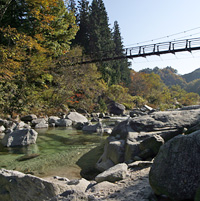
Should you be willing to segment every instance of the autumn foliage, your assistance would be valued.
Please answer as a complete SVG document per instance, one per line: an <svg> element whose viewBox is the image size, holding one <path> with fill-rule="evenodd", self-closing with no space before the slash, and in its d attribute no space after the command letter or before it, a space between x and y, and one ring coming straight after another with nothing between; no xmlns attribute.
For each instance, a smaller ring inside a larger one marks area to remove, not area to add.
<svg viewBox="0 0 200 201"><path fill-rule="evenodd" d="M109 27L107 14L102 0L94 0L89 8L88 0L83 0L79 1L79 14L76 13L76 8L68 7L68 1L60 0L3 0L0 6L0 113L5 114L21 113L52 114L59 110L66 111L70 108L81 109L87 110L88 112L99 111L103 112L107 110L106 101L109 99L123 104L129 109L147 104L156 108L165 109L198 103L200 97L191 88L198 85L199 80L189 84L187 87L191 93L187 93L182 87L185 83L184 79L179 79L178 85L173 85L174 81L179 77L173 69L168 67L162 71L157 68L152 72L148 71L138 72L129 69L130 64L127 59L121 61L101 62L94 64L74 64L74 58L78 58L87 57L92 59L103 54L110 55L113 50L119 55L123 55L123 47L119 24L115 21L113 32ZM172 85L167 86L168 82Z"/></svg>

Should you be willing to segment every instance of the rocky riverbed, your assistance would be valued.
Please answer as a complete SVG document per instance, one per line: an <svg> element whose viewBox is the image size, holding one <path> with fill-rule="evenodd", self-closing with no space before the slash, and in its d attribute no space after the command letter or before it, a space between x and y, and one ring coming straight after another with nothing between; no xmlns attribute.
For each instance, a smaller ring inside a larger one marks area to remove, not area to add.
<svg viewBox="0 0 200 201"><path fill-rule="evenodd" d="M93 180L79 179L70 179L56 175L53 177L47 177L42 179L31 175L27 175L16 171L4 169L0 170L0 200L10 201L19 200L39 200L37 201L46 200L52 201L61 200L128 200L144 201L173 200L177 201L190 200L199 201L200 183L198 168L200 163L199 159L200 139L200 128L199 124L200 116L200 106L191 106L178 110L161 112L139 113L132 114L124 120L120 122L116 125L107 139L101 156L96 164L95 168L100 172ZM91 125L86 122L75 123L78 129L88 129L103 130L101 122ZM69 125L69 118L67 121L55 119L55 121L62 122ZM5 139L9 139L8 135ZM7 135L13 132L8 132Z"/></svg>

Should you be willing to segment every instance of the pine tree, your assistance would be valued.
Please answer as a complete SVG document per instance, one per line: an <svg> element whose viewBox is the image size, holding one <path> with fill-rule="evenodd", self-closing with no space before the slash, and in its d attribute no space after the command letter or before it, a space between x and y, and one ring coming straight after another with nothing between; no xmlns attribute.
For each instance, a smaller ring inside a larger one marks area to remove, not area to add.
<svg viewBox="0 0 200 201"><path fill-rule="evenodd" d="M115 75L117 83L123 82L124 84L128 85L130 82L130 71L128 67L130 66L130 64L127 59L121 59L123 60L118 60L113 62L115 71ZM119 25L117 21L114 22L113 35L113 40L115 45L115 49L114 51L116 56L123 56L124 54L122 39L120 31L120 29Z"/></svg>
<svg viewBox="0 0 200 201"><path fill-rule="evenodd" d="M74 44L79 45L84 48L84 52L87 53L89 52L89 19L89 1L87 0L80 0L78 3L78 8L79 12L77 16L77 23L79 27L79 31L77 33L76 37L74 41Z"/></svg>
<svg viewBox="0 0 200 201"><path fill-rule="evenodd" d="M93 0L91 7L90 22L91 29L90 30L90 51L94 53L94 55L98 58L102 58L103 56L107 56L111 54L111 50L113 50L114 45L112 39L111 31L109 27L108 18L106 10L104 4L102 0Z"/></svg>
<svg viewBox="0 0 200 201"><path fill-rule="evenodd" d="M93 0L92 3L91 7L90 20L90 42L90 52L93 58L101 59L103 58L110 57L113 55L114 43L113 43L111 31L109 27L108 18L106 10L104 4L102 0ZM108 84L112 84L114 76L113 75L113 67L112 62L102 62L104 63L100 63L98 67L104 79Z"/></svg>

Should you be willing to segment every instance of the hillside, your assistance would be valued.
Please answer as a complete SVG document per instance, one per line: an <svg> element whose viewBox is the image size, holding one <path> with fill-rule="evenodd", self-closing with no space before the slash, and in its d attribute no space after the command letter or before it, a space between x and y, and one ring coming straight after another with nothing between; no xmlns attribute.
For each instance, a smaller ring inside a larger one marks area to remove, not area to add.
<svg viewBox="0 0 200 201"><path fill-rule="evenodd" d="M183 75L182 74L182 78L186 80L187 84L188 83L197 79L200 79L200 68L199 68L194 71L190 73Z"/></svg>
<svg viewBox="0 0 200 201"><path fill-rule="evenodd" d="M152 72L159 75L161 79L164 83L165 85L170 87L174 85L179 85L183 88L185 87L187 83L186 82L181 76L177 74L177 70L171 67L168 67L161 69L157 67L153 68L155 69L151 69L147 68L140 71L141 72L148 73L152 73Z"/></svg>

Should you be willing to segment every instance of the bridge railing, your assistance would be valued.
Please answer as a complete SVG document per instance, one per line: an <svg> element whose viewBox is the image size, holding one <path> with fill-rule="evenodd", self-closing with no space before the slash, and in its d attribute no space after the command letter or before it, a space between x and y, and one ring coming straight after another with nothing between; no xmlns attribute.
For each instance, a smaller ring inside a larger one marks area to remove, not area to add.
<svg viewBox="0 0 200 201"><path fill-rule="evenodd" d="M126 59L138 57L144 57L154 55L158 55L170 53L176 54L174 53L179 52L188 51L190 52L194 50L200 50L200 38L190 38L192 39L177 40L159 43L145 45L127 48L124 49L123 53L118 53L113 50L114 51L104 52L100 52L89 55L91 56L77 57L71 58L71 63L76 64L82 64L99 62L106 61L121 59Z"/></svg>
<svg viewBox="0 0 200 201"><path fill-rule="evenodd" d="M152 44L127 48L124 49L124 53L125 55L130 57L135 55L140 56L147 56L151 54L158 55L163 52L165 53L169 52L170 53L174 53L179 51L180 50L188 51L192 50L192 48L200 47L200 38L194 38L192 39L188 39L172 41L159 43Z"/></svg>

